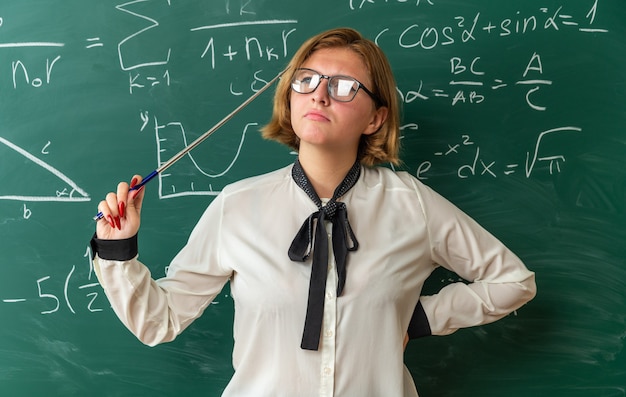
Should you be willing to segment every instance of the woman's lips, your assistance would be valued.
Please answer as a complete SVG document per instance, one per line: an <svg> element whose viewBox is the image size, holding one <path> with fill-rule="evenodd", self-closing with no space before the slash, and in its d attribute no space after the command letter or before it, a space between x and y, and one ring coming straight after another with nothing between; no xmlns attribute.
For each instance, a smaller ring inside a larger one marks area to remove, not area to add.
<svg viewBox="0 0 626 397"><path fill-rule="evenodd" d="M316 121L328 121L329 119L325 115L323 112L312 110L313 111L309 111L305 114L305 118Z"/></svg>

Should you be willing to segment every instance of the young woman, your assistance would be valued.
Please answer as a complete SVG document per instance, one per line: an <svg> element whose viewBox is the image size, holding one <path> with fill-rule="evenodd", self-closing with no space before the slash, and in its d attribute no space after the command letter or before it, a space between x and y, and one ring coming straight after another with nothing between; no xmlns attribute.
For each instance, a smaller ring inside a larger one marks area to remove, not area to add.
<svg viewBox="0 0 626 397"><path fill-rule="evenodd" d="M403 336L446 335L458 329L493 322L520 307L535 296L534 276L510 250L456 207L410 175L373 165L398 161L399 137L399 109L394 78L385 56L375 44L352 29L335 29L320 34L306 41L292 59L276 90L272 120L263 130L264 136L288 145L299 152L294 164L270 173L237 182L225 188L206 209L185 246L170 264L167 277L155 281L136 255L143 190L131 191L124 181L97 206L105 218L98 222L93 243L97 275L118 317L141 340L149 346L172 340L198 317L229 281L235 305L233 366L236 370L223 396L417 396L415 385L403 362ZM419 296L424 282L437 266L444 266L470 282L450 284L433 296ZM133 177L130 187L140 182L140 176Z"/></svg>

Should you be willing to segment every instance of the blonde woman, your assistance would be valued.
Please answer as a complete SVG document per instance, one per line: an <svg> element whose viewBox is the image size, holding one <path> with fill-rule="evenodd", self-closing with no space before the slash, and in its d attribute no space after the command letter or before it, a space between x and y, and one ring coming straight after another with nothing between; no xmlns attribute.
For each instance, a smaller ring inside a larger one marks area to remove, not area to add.
<svg viewBox="0 0 626 397"><path fill-rule="evenodd" d="M272 120L263 128L264 137L282 142L298 152L296 163L270 173L239 181L223 189L200 218L187 243L170 264L167 277L155 281L138 258L137 236L144 191L129 191L129 185L123 182L97 206L103 215L92 241L98 277L118 317L140 340L149 345L171 341L193 322L229 282L235 307L233 364L235 372L222 396L355 396L418 396L413 380L403 363L403 342L408 332L412 337L449 334L460 328L492 322L519 308L535 296L534 276L510 250L452 204L406 172L395 173L376 164L398 162L399 138L399 109L394 78L384 53L372 42L351 29L332 29L307 40L294 56L276 88ZM438 265L452 270L469 282L450 284L433 296L421 296L423 283ZM134 176L131 187L140 182L140 176Z"/></svg>

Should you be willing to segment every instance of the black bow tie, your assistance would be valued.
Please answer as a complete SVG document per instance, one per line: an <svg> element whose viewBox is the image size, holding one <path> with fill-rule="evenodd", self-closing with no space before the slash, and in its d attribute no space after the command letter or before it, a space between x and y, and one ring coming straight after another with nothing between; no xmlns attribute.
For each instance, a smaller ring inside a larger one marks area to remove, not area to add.
<svg viewBox="0 0 626 397"><path fill-rule="evenodd" d="M307 218L296 235L288 251L289 258L294 261L305 262L312 252L313 256L307 310L301 348L309 350L317 350L319 345L323 316L325 292L328 266L328 239L325 227L325 221L332 221L332 242L338 276L337 296L341 296L346 280L346 261L348 252L358 250L358 243L349 223L345 203L335 201L354 186L360 175L361 167L357 160L342 182L336 189L330 201L324 206L303 170L297 158L292 169L292 176L296 184L303 189L319 209Z"/></svg>

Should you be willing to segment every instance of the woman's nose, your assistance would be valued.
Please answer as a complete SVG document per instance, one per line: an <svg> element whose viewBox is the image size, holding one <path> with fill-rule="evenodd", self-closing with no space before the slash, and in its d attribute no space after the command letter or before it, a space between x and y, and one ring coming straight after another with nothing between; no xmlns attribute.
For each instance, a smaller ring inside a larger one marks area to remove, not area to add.
<svg viewBox="0 0 626 397"><path fill-rule="evenodd" d="M316 102L326 105L330 104L330 99L328 91L328 78L322 78L318 86L312 94L312 99Z"/></svg>

